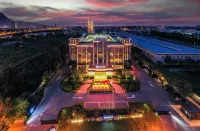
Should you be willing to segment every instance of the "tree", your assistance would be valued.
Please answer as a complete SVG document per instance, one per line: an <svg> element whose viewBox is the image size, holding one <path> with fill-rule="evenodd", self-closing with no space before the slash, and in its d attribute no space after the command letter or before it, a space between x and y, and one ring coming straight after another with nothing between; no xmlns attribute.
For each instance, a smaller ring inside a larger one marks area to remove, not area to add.
<svg viewBox="0 0 200 131"><path fill-rule="evenodd" d="M176 86L179 93L185 97L190 96L192 93L192 85L187 81L183 79L178 79L175 84L175 86Z"/></svg>
<svg viewBox="0 0 200 131"><path fill-rule="evenodd" d="M21 117L27 114L26 113L26 112L29 105L29 102L26 100L21 98L17 98L17 99L14 105L14 109L16 112L16 117Z"/></svg>
<svg viewBox="0 0 200 131"><path fill-rule="evenodd" d="M11 98L7 97L9 98L3 99L1 96L0 99L0 130L2 131L6 131L10 124L11 124L17 119L25 115L26 113L27 107L28 109L28 103L29 105L28 101L21 98L17 98L16 100L11 100Z"/></svg>
<svg viewBox="0 0 200 131"><path fill-rule="evenodd" d="M116 74L118 78L121 77L122 73L122 70L120 69L116 69L115 71L115 75Z"/></svg>
<svg viewBox="0 0 200 131"><path fill-rule="evenodd" d="M132 83L130 84L129 85L128 91L136 91L137 90L135 86L136 85Z"/></svg>
<svg viewBox="0 0 200 131"><path fill-rule="evenodd" d="M128 69L132 68L131 67L131 64L128 62L125 63L125 68Z"/></svg>
<svg viewBox="0 0 200 131"><path fill-rule="evenodd" d="M74 88L70 85L66 85L64 88L64 90L68 92L68 91L72 91L73 89Z"/></svg>
<svg viewBox="0 0 200 131"><path fill-rule="evenodd" d="M83 77L86 73L87 72L83 69L73 69L71 73L71 75L75 80L75 78L79 78L82 79Z"/></svg>
<svg viewBox="0 0 200 131"><path fill-rule="evenodd" d="M189 96L191 95L193 91L192 90L192 85L187 81L183 79L171 76L167 76L169 77L166 77L168 84L181 94L183 97Z"/></svg>
<svg viewBox="0 0 200 131"><path fill-rule="evenodd" d="M122 88L126 90L129 88L129 84L125 83L124 83L120 85L122 86Z"/></svg>
<svg viewBox="0 0 200 131"><path fill-rule="evenodd" d="M77 89L81 87L81 85L77 83L77 84L74 85L74 88Z"/></svg>
<svg viewBox="0 0 200 131"><path fill-rule="evenodd" d="M124 69L123 72L124 76L125 74L126 80L130 75L130 71L126 69Z"/></svg>
<svg viewBox="0 0 200 131"><path fill-rule="evenodd" d="M71 119L72 117L72 113L70 109L69 108L65 108L61 110L60 115L61 120Z"/></svg>
<svg viewBox="0 0 200 131"><path fill-rule="evenodd" d="M166 56L165 59L165 63L171 63L173 61L171 57L172 56Z"/></svg>

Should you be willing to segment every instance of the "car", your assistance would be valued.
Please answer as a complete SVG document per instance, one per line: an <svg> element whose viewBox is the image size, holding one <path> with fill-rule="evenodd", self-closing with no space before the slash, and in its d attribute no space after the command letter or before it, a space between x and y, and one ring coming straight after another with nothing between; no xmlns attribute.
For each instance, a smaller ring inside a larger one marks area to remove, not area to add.
<svg viewBox="0 0 200 131"><path fill-rule="evenodd" d="M163 84L163 82L158 78L154 78L157 83L159 84Z"/></svg>
<svg viewBox="0 0 200 131"><path fill-rule="evenodd" d="M144 65L144 66L146 69L150 69L148 65Z"/></svg>
<svg viewBox="0 0 200 131"><path fill-rule="evenodd" d="M150 73L148 69L144 69L145 72L149 74Z"/></svg>

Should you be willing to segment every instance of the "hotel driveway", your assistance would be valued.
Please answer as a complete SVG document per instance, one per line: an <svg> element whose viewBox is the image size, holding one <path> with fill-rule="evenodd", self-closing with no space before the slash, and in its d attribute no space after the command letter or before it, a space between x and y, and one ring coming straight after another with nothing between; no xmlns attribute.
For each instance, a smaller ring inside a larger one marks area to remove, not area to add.
<svg viewBox="0 0 200 131"><path fill-rule="evenodd" d="M60 71L54 76L47 89L45 92L45 96L36 109L33 113L28 122L27 123L27 127L29 127L29 129L34 129L34 127L40 126L40 120L53 120L57 118L57 114L62 108L70 106L74 104L82 102L95 103L100 103L113 102L117 103L131 101L129 102L143 101L148 103L152 103L156 106L165 106L170 107L170 98L166 92L160 87L157 84L151 77L142 70L140 68L136 68L137 72L137 76L141 82L141 91L134 93L130 93L122 94L124 93L102 94L97 94L75 93L66 93L61 90L60 89L60 84L63 78L61 77L62 75L62 71ZM179 123L181 122L177 122L177 119L171 119L171 115L165 117L161 116L160 118L163 124L166 129L165 131L169 131L167 126L171 126L174 129L178 131L188 131L192 130L185 122ZM172 108L169 109L171 109L173 113L172 114L182 121L180 117L175 113L174 113ZM83 93L86 90L82 90Z"/></svg>

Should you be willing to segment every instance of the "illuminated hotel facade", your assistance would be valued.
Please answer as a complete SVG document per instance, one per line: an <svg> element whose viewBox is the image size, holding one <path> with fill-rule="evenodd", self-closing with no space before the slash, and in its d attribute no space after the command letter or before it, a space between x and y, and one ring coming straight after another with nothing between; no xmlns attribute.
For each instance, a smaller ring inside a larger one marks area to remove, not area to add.
<svg viewBox="0 0 200 131"><path fill-rule="evenodd" d="M69 56L72 61L76 61L77 63L77 68L85 68L88 70L95 70L95 71L104 69L109 70L124 68L124 62L130 59L131 55L131 45L132 47L131 41L129 38L111 37L110 35L100 34L91 34L87 36L79 38L70 38L69 49Z"/></svg>

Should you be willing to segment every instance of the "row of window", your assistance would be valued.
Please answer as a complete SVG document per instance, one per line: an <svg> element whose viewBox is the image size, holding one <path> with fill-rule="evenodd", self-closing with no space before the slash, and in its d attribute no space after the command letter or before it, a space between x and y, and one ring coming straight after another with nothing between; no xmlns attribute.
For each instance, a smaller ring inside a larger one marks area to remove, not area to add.
<svg viewBox="0 0 200 131"><path fill-rule="evenodd" d="M123 40L120 42L125 43L130 43L130 40Z"/></svg>
<svg viewBox="0 0 200 131"><path fill-rule="evenodd" d="M71 40L70 43L78 43L78 41L76 40Z"/></svg>
<svg viewBox="0 0 200 131"><path fill-rule="evenodd" d="M200 58L199 56L173 56L170 58L175 59L196 59ZM163 60L165 57L166 56L162 56Z"/></svg>

